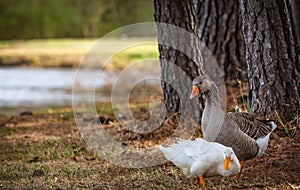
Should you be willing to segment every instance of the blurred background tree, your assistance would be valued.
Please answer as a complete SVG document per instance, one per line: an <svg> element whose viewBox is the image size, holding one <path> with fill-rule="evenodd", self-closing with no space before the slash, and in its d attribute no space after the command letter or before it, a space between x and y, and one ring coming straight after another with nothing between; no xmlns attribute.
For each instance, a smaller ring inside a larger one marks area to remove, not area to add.
<svg viewBox="0 0 300 190"><path fill-rule="evenodd" d="M123 1L119 0L58 0L28 0L24 1L14 0L8 1L0 0L0 40L19 39L46 38L86 38L99 37L109 32L122 26L139 22L153 21L153 2L150 0L146 0L142 1L138 0Z"/></svg>

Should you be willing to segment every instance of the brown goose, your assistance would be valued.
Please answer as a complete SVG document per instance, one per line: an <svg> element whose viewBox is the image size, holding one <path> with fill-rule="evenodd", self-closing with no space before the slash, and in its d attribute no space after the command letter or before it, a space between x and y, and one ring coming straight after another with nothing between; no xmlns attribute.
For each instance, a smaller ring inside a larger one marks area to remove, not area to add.
<svg viewBox="0 0 300 190"><path fill-rule="evenodd" d="M276 127L274 122L267 120L261 120L253 113L238 112L234 113L225 113L221 108L219 95L217 86L214 82L203 76L198 76L193 81L193 89L189 99L193 99L198 94L202 93L206 99L205 107L201 122L203 137L205 140L210 141L217 142L226 146L232 147L241 164L241 169L239 175L236 177L240 177L244 163L244 161L262 155L267 148L268 144L269 136Z"/></svg>

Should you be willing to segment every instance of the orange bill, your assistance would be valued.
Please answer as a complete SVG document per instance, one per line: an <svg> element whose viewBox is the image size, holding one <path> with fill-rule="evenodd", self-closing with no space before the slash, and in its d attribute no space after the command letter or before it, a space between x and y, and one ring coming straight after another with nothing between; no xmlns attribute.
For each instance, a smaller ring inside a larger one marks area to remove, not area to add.
<svg viewBox="0 0 300 190"><path fill-rule="evenodd" d="M197 95L200 93L200 89L196 86L193 86L193 87L192 91L190 95L190 99L192 99Z"/></svg>
<svg viewBox="0 0 300 190"><path fill-rule="evenodd" d="M230 168L230 166L231 162L230 157L226 157L224 161L224 170L229 170Z"/></svg>

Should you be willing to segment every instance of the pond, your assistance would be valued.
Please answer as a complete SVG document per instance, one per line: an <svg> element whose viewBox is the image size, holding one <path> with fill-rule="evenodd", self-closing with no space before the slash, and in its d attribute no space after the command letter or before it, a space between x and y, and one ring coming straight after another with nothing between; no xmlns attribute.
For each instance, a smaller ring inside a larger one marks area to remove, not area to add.
<svg viewBox="0 0 300 190"><path fill-rule="evenodd" d="M6 114L14 110L23 110L44 107L71 105L72 101L72 88L74 83L84 89L79 95L84 100L88 90L92 90L113 82L112 81L115 75L112 73L102 72L101 79L103 78L106 80L95 80L98 76L100 72L99 70L94 70L88 69L81 72L80 81L75 81L75 69L35 68L22 68L15 67L11 68L0 68L0 113ZM97 101L105 101L110 98L107 93L102 96L97 96Z"/></svg>

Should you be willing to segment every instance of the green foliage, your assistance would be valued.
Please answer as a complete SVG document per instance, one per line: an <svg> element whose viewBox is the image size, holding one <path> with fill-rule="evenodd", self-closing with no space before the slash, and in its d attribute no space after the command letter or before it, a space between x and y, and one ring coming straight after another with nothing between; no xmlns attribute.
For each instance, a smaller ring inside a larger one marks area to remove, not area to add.
<svg viewBox="0 0 300 190"><path fill-rule="evenodd" d="M80 37L99 37L119 27L139 22L153 21L153 6L151 0L146 0L142 1L138 0L123 1L119 0L59 0L28 0L24 1L14 0L8 1L0 0L0 5L1 9L0 14L0 40L11 39L45 38Z"/></svg>

